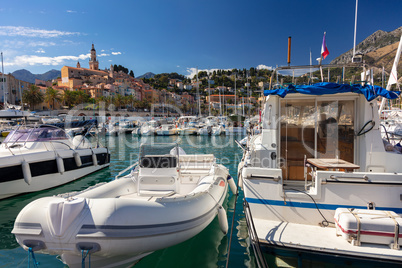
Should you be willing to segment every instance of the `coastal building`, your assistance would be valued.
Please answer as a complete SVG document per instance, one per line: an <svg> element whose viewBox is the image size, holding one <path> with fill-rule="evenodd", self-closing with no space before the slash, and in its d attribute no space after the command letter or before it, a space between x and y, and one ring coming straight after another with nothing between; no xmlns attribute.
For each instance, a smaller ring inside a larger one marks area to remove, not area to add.
<svg viewBox="0 0 402 268"><path fill-rule="evenodd" d="M158 103L159 101L159 96L158 91L157 91L154 89L146 89L144 90L143 91L144 95L143 96L143 100L145 100L150 103Z"/></svg>
<svg viewBox="0 0 402 268"><path fill-rule="evenodd" d="M183 82L179 81L181 82L176 82L176 87L181 90L185 89L184 88Z"/></svg>
<svg viewBox="0 0 402 268"><path fill-rule="evenodd" d="M9 104L21 105L21 101L23 92L26 88L27 90L31 84L31 83L16 79L12 74L5 74L3 75L0 71L0 97L1 103L4 103L4 97ZM3 78L4 76L4 80L3 82Z"/></svg>
<svg viewBox="0 0 402 268"><path fill-rule="evenodd" d="M226 95L212 94L209 96L207 96L206 101L209 102L209 101L214 102L225 101L225 103L231 102L234 103L235 101L235 95ZM239 99L238 95L236 98L237 102Z"/></svg>

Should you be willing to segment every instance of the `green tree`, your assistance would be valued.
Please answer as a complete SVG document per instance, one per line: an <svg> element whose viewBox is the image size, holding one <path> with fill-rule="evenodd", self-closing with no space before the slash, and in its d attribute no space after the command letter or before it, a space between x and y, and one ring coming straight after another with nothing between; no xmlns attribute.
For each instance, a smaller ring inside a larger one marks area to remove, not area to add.
<svg viewBox="0 0 402 268"><path fill-rule="evenodd" d="M128 106L128 105L132 108L133 108L134 98L134 96L133 95L129 95L124 97L126 106Z"/></svg>
<svg viewBox="0 0 402 268"><path fill-rule="evenodd" d="M251 67L250 70L250 75L251 77L256 76L256 72L254 67Z"/></svg>
<svg viewBox="0 0 402 268"><path fill-rule="evenodd" d="M114 103L117 109L120 109L123 104L124 106L124 97L122 95L118 94L117 94L113 100Z"/></svg>
<svg viewBox="0 0 402 268"><path fill-rule="evenodd" d="M75 96L74 91L69 90L65 90L64 92L63 99L64 104L70 108L74 105L75 101Z"/></svg>
<svg viewBox="0 0 402 268"><path fill-rule="evenodd" d="M75 104L81 104L87 102L88 102L88 101L90 97L88 94L83 91L79 90L80 91L74 91L75 99Z"/></svg>
<svg viewBox="0 0 402 268"><path fill-rule="evenodd" d="M60 92L55 89L51 87L48 87L46 90L46 92L44 98L45 102L47 102L49 106L49 108L55 109L55 101L60 102L61 102L62 98ZM52 107L50 107L50 103L52 103Z"/></svg>
<svg viewBox="0 0 402 268"><path fill-rule="evenodd" d="M133 70L130 70L130 71L129 75L133 77L135 77L134 74Z"/></svg>
<svg viewBox="0 0 402 268"><path fill-rule="evenodd" d="M28 103L29 105L32 109L33 110L35 109L35 105L42 103L44 99L44 95L36 85L31 85L28 89L24 91L22 98L23 102Z"/></svg>

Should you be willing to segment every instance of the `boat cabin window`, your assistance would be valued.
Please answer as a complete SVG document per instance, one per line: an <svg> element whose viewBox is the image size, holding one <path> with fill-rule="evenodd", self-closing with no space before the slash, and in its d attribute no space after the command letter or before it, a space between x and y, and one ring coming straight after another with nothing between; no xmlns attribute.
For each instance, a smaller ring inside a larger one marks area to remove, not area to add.
<svg viewBox="0 0 402 268"><path fill-rule="evenodd" d="M304 180L304 172L305 158L338 158L353 163L354 157L354 100L334 100L300 99L293 100L283 99L281 102L281 112L280 129L281 133L280 144L281 164L284 179L295 180Z"/></svg>
<svg viewBox="0 0 402 268"><path fill-rule="evenodd" d="M25 142L47 141L58 140L68 139L67 135L63 129L48 127L40 127L42 128L20 129L15 130L8 135L4 141L4 143Z"/></svg>

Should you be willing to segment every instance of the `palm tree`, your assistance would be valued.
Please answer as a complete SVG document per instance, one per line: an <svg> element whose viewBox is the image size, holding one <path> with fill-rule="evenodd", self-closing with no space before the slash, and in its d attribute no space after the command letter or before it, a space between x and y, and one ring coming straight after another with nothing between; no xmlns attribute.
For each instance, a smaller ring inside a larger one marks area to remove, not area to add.
<svg viewBox="0 0 402 268"><path fill-rule="evenodd" d="M80 90L75 92L75 104L81 104L87 102L89 98L89 95L87 94L83 91Z"/></svg>
<svg viewBox="0 0 402 268"><path fill-rule="evenodd" d="M69 90L65 90L64 93L63 98L64 104L70 108L71 108L71 107L75 102L75 96L74 91Z"/></svg>
<svg viewBox="0 0 402 268"><path fill-rule="evenodd" d="M122 95L118 94L117 94L114 99L114 103L117 109L120 109L121 107L124 103L124 97Z"/></svg>
<svg viewBox="0 0 402 268"><path fill-rule="evenodd" d="M34 110L36 104L39 104L43 102L44 98L43 94L40 90L36 85L32 85L26 90L24 90L22 98L24 103L25 102L28 103L30 107Z"/></svg>
<svg viewBox="0 0 402 268"><path fill-rule="evenodd" d="M44 99L48 104L50 106L50 102L52 102L52 109L55 109L55 101L60 102L61 102L62 98L60 92L51 87L48 87L45 94ZM50 107L48 108L50 109Z"/></svg>
<svg viewBox="0 0 402 268"><path fill-rule="evenodd" d="M133 109L134 97L133 95L127 95L129 96L125 96L125 99L126 105L130 105L131 109L132 107Z"/></svg>
<svg viewBox="0 0 402 268"><path fill-rule="evenodd" d="M103 96L100 96L94 100L96 101L96 104L98 104L99 109L104 110L106 106L107 97Z"/></svg>

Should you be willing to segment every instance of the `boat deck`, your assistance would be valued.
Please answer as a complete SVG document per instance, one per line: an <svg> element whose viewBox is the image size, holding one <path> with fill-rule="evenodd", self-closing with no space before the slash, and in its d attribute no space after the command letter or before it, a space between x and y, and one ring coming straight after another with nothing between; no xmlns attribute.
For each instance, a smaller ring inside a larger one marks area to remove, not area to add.
<svg viewBox="0 0 402 268"><path fill-rule="evenodd" d="M291 223L258 219L254 218L254 224L260 243L274 244L278 246L288 247L296 249L319 251L323 253L338 254L372 258L392 260L402 262L402 250L396 250L392 249L387 245L382 245L363 243L359 246L354 246L343 238L336 235L336 229L333 227L324 227Z"/></svg>

